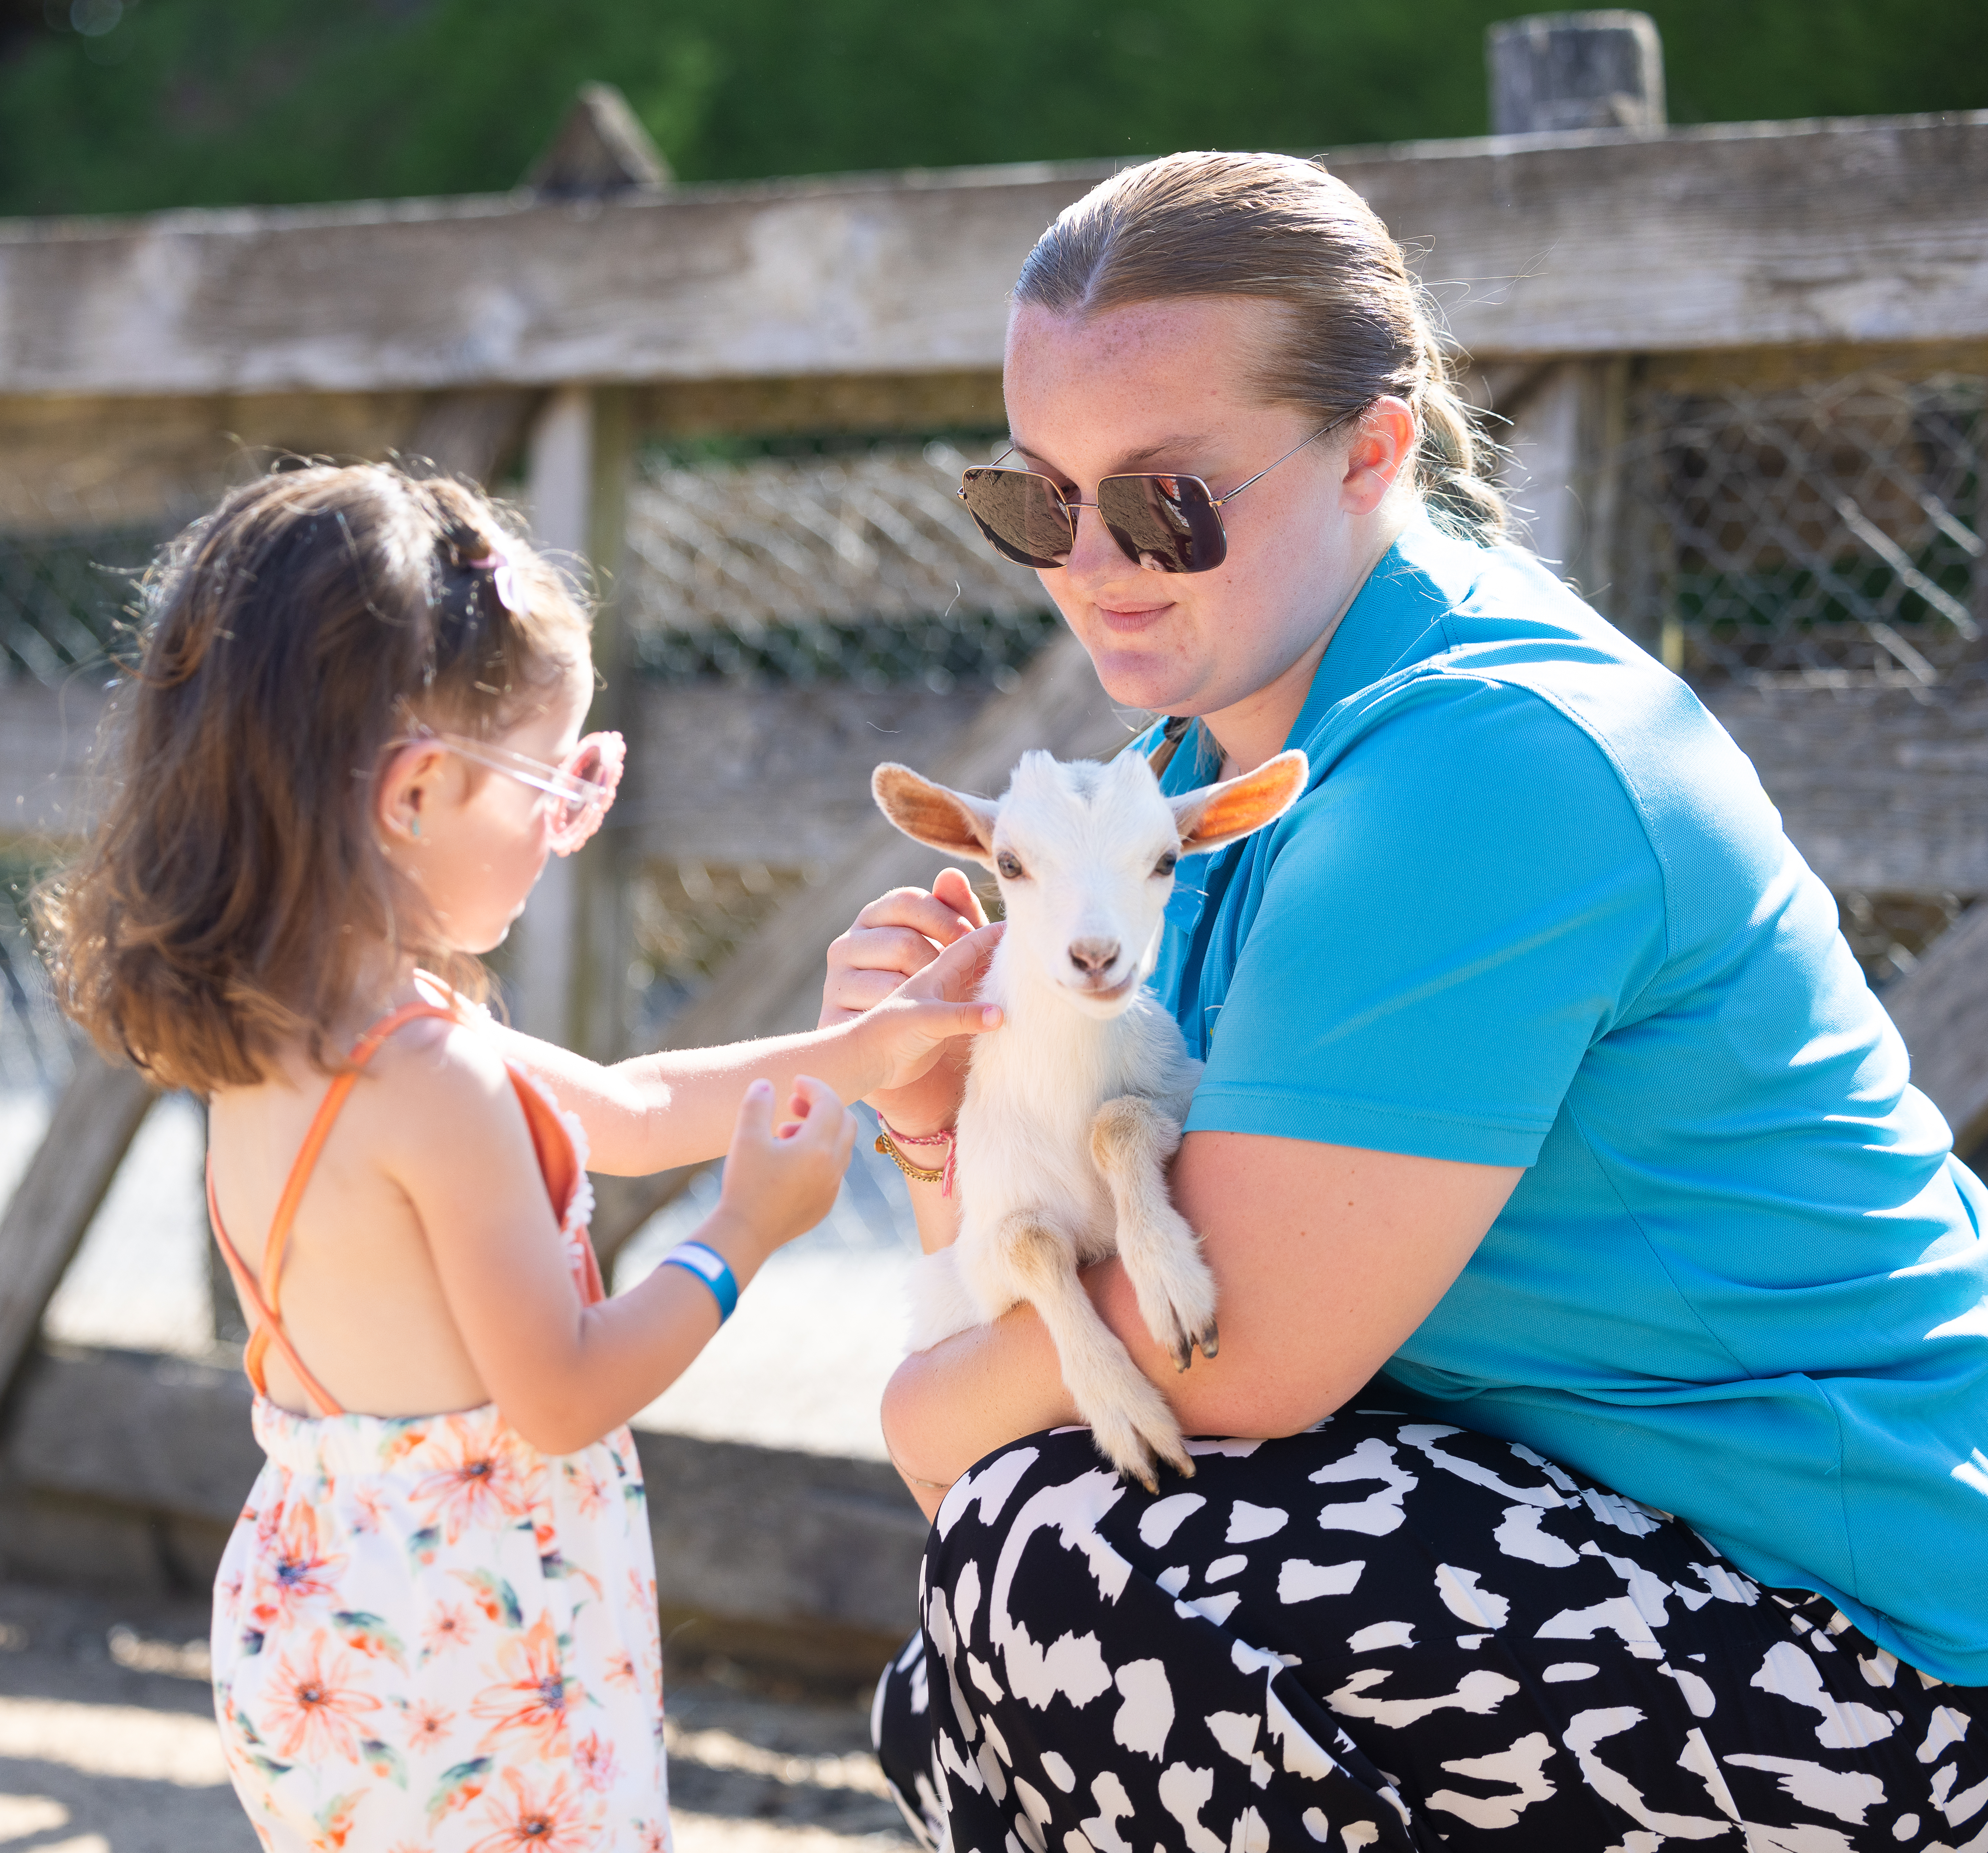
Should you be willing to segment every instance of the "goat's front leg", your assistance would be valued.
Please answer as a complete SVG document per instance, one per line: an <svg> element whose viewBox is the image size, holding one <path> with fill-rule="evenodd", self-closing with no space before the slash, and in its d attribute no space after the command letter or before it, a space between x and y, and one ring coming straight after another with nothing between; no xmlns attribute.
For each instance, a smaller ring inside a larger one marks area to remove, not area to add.
<svg viewBox="0 0 1988 1853"><path fill-rule="evenodd" d="M1034 1305L1055 1344L1065 1384L1102 1453L1118 1469L1157 1492L1154 1456L1163 1458L1187 1478L1195 1471L1177 1422L1160 1391L1138 1369L1124 1346L1100 1317L1079 1280L1073 1245L1047 1219L1033 1211L1016 1211L1003 1218L999 1229L999 1250L1016 1289Z"/></svg>
<svg viewBox="0 0 1988 1853"><path fill-rule="evenodd" d="M1168 1351L1179 1371L1188 1369L1197 1344L1209 1359L1218 1354L1215 1285L1195 1233L1172 1205L1167 1188L1165 1166L1178 1149L1182 1137L1181 1123L1144 1096L1127 1095L1105 1102L1095 1115L1091 1131L1091 1151L1109 1188L1117 1213L1118 1252L1134 1287L1141 1316L1154 1337Z"/></svg>

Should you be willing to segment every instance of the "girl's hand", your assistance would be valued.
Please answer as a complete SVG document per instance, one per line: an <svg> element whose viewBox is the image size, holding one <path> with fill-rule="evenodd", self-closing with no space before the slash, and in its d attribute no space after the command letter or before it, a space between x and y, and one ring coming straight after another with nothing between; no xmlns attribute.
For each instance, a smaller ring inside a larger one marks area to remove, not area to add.
<svg viewBox="0 0 1988 1853"><path fill-rule="evenodd" d="M987 925L985 912L963 872L948 868L938 877L931 891L909 888L893 891L864 908L850 928L830 946L820 1027L833 1026L873 1009L939 959L942 952ZM864 1096L888 1124L911 1135L921 1134L952 1124L962 1097L969 1048L966 1036L958 1036L892 1063L891 1080ZM941 994L953 999L970 995L970 991L942 989ZM950 973L941 976L942 987L952 982Z"/></svg>
<svg viewBox="0 0 1988 1853"><path fill-rule="evenodd" d="M883 1097L900 1098L913 1090L956 1049L962 1074L971 1037L999 1028L1002 1016L999 1007L975 1001L983 977L1004 927L996 923L956 942L863 1016L851 1033L864 1042L866 1067L883 1077L865 1096L874 1102ZM950 1093L955 1078L948 1074L946 1084Z"/></svg>
<svg viewBox="0 0 1988 1853"><path fill-rule="evenodd" d="M752 1082L742 1100L723 1173L719 1206L711 1221L729 1225L728 1232L750 1246L753 1267L774 1249L822 1222L832 1208L853 1149L857 1124L831 1087L805 1075L796 1078L783 1124L775 1126L773 1084L763 1080Z"/></svg>

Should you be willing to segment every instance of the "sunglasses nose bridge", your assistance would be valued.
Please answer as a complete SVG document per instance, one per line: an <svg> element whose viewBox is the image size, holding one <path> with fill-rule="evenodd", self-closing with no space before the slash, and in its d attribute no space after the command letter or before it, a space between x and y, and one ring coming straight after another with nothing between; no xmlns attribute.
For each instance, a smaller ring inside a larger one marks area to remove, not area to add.
<svg viewBox="0 0 1988 1853"><path fill-rule="evenodd" d="M1142 563L1122 545L1097 502L1068 502L1074 542L1064 565L1080 574L1088 569L1107 579L1121 573L1128 563L1137 568Z"/></svg>

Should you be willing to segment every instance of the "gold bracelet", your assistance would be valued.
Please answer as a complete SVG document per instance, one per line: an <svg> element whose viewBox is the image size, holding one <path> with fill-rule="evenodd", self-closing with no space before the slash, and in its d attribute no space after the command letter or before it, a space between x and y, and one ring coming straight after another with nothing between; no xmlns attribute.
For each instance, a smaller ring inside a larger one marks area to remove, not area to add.
<svg viewBox="0 0 1988 1853"><path fill-rule="evenodd" d="M942 1182L945 1174L945 1167L925 1168L917 1166L900 1150L887 1130L881 1130L875 1138L874 1148L878 1153L889 1157L907 1178L913 1182L928 1184Z"/></svg>
<svg viewBox="0 0 1988 1853"><path fill-rule="evenodd" d="M909 1483L944 1493L949 1491L953 1483L940 1483L911 1474L896 1461L894 1456L891 1453L887 1443L887 1459L901 1478Z"/></svg>

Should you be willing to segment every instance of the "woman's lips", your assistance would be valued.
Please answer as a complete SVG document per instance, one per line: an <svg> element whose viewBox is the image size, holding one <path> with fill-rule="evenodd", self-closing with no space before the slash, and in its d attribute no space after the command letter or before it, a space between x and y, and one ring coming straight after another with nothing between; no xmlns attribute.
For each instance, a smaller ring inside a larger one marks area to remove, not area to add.
<svg viewBox="0 0 1988 1853"><path fill-rule="evenodd" d="M1172 600L1141 607L1115 607L1100 603L1094 607L1100 619L1107 629L1117 634L1135 634L1151 627L1163 614L1172 609Z"/></svg>

